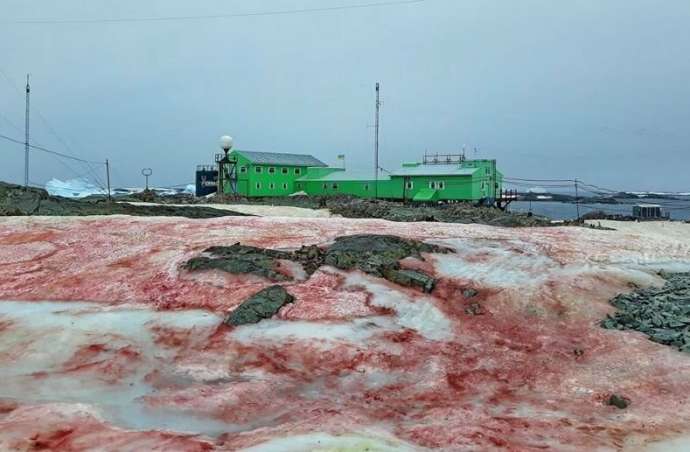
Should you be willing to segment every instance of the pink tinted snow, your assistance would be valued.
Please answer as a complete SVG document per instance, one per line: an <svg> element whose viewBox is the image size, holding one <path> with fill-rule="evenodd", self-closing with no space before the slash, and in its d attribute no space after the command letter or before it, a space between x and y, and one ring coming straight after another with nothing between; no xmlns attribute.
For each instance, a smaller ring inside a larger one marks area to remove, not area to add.
<svg viewBox="0 0 690 452"><path fill-rule="evenodd" d="M70 336L70 325L29 324L0 313L0 368L17 368L27 392L0 398L0 448L59 450L84 450L98 446L110 450L233 450L288 436L314 433L387 435L413 447L452 450L613 450L629 445L631 438L660 438L687 432L690 419L690 357L649 341L638 333L601 330L597 322L612 310L606 300L636 284L660 283L640 267L690 263L689 243L580 228L511 229L430 223L395 223L373 220L232 217L210 220L113 217L107 218L10 218L0 222L0 300L96 302L95 311L112 312L134 306L149 313L140 326L141 337L104 324L101 336L87 332L61 345L68 348L43 370L23 370L23 360L33 360L45 345L40 339L60 328ZM271 282L258 278L211 272L189 273L181 264L210 246L237 243L280 249L328 243L338 236L359 233L393 234L451 246L457 254L427 256L425 263L407 259L404 266L433 272L440 280L431 296L358 274L361 284L347 284L346 273L324 267L308 279L285 284L296 302L283 308L274 319L233 329L219 325L219 321L195 325L174 325L160 316L168 312L183 318L200 309L222 315ZM135 385L148 388L132 398L143 407L224 426L214 433L166 428L133 429L99 416L98 396L90 406L59 399L34 399L29 388L80 380L97 394ZM631 398L631 406L623 411L604 403L613 392ZM78 327L83 310L70 314ZM434 329L443 329L442 339L432 340Z"/></svg>

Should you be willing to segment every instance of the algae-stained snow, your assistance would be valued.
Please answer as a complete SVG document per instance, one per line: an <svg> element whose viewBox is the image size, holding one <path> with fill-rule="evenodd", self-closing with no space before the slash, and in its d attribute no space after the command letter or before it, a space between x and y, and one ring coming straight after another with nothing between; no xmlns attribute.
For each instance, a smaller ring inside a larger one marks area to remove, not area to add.
<svg viewBox="0 0 690 452"><path fill-rule="evenodd" d="M107 450L383 450L609 450L642 448L655 439L679 447L675 437L690 433L690 356L652 342L639 333L604 330L597 323L613 309L607 301L620 291L663 282L652 273L657 269L690 270L690 225L645 224L611 232L574 228L511 229L431 223L393 223L374 220L232 217L209 220L115 217L65 218L9 217L0 221L0 305L0 449ZM261 289L274 283L255 276L230 275L215 271L187 272L182 264L211 246L242 244L281 249L329 243L339 236L362 233L392 234L454 248L455 253L404 259L403 264L436 276L440 281L430 295L363 274L323 267L309 277L288 264L284 271L297 277L284 285L296 299L270 320L234 328L220 326L224 314ZM624 411L604 403L614 393L632 400Z"/></svg>

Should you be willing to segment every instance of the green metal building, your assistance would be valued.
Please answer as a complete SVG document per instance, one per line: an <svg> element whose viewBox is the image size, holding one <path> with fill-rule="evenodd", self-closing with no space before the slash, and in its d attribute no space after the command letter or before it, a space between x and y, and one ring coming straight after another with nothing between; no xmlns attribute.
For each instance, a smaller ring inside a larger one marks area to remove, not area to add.
<svg viewBox="0 0 690 452"><path fill-rule="evenodd" d="M374 175L348 171L342 168L330 167L311 155L256 152L234 150L225 157L217 158L221 169L219 183L224 193L253 197L265 197L284 196L299 192L314 196L333 195L350 195L365 198L374 198L424 202L447 201L469 201L493 204L502 195L503 175L496 169L496 160L466 160L462 155L425 157L421 163L404 163L400 169L380 174L377 181Z"/></svg>
<svg viewBox="0 0 690 452"><path fill-rule="evenodd" d="M295 190L295 180L304 176L309 168L317 168L328 166L311 155L280 153L257 152L234 150L227 157L228 162L224 166L223 176L222 191L227 194L239 194L244 196L253 197L286 196L300 190Z"/></svg>

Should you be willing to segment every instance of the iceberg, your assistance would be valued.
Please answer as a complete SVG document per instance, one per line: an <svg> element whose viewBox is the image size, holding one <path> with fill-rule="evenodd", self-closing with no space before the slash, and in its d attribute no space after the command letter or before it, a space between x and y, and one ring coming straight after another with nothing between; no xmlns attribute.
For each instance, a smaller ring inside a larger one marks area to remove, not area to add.
<svg viewBox="0 0 690 452"><path fill-rule="evenodd" d="M103 195L107 194L107 191L91 183L87 180L82 178L75 179L71 179L64 181L54 178L46 183L45 188L50 195L68 198L83 198L92 195Z"/></svg>

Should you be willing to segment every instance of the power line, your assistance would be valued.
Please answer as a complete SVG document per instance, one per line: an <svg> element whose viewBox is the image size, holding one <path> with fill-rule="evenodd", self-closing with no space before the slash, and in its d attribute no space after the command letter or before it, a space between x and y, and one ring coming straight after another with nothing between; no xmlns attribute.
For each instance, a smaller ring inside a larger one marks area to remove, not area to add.
<svg viewBox="0 0 690 452"><path fill-rule="evenodd" d="M573 179L532 179L518 178L514 178L506 176L504 179L506 181L514 181L535 182L575 182L575 180Z"/></svg>
<svg viewBox="0 0 690 452"><path fill-rule="evenodd" d="M104 162L91 161L72 156L55 151L48 149L44 147L31 144L28 144L30 148L69 159L80 162L90 164L104 165ZM24 142L7 136L0 133L0 138L12 142L23 145L25 144Z"/></svg>
<svg viewBox="0 0 690 452"><path fill-rule="evenodd" d="M381 7L386 7L422 3L428 0L398 0L396 1L389 1L337 6L283 10L263 11L244 13L237 13L206 15L182 16L142 17L110 18L84 19L28 19L4 21L0 23L11 24L88 24L111 23L156 22L184 21L193 20L206 20L272 16L305 14Z"/></svg>
<svg viewBox="0 0 690 452"><path fill-rule="evenodd" d="M0 119L4 120L7 124L9 124L12 128L21 133L23 131L17 125L6 116L4 115L0 112Z"/></svg>

